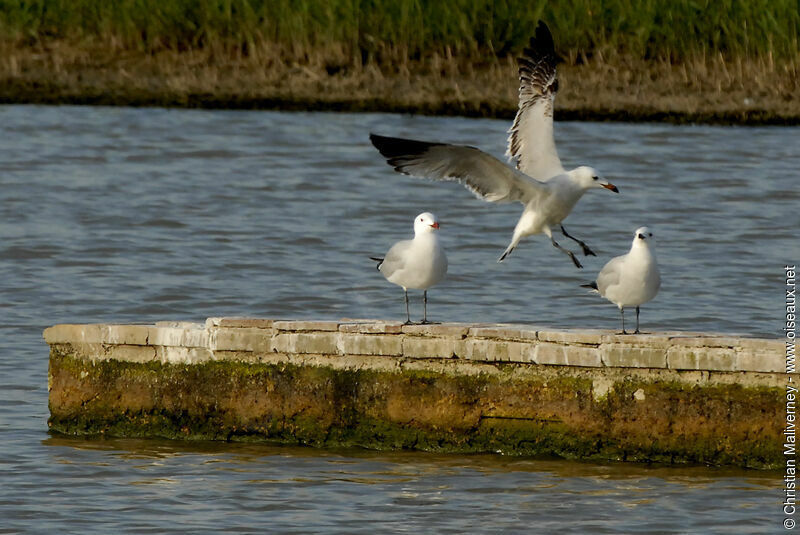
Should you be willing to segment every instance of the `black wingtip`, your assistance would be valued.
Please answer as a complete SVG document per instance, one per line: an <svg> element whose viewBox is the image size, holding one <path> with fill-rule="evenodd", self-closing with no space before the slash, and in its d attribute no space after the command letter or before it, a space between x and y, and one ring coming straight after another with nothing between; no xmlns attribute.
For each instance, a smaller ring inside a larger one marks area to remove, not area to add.
<svg viewBox="0 0 800 535"><path fill-rule="evenodd" d="M552 50L554 49L554 42L552 34L547 25L543 20L540 20L536 28L535 33L535 37L536 41L540 43L540 45L545 46L549 45L549 49Z"/></svg>
<svg viewBox="0 0 800 535"><path fill-rule="evenodd" d="M598 289L596 281L593 281L593 282L586 284L579 285L582 287L591 289L595 290L599 290Z"/></svg>
<svg viewBox="0 0 800 535"><path fill-rule="evenodd" d="M394 165L391 159L400 157L415 156L425 153L430 147L441 145L441 143L422 141L395 137L383 136L371 133L370 140L377 150Z"/></svg>
<svg viewBox="0 0 800 535"><path fill-rule="evenodd" d="M384 258L376 257L368 257L372 260L377 262L377 264L376 269L380 270L380 266L381 266L384 260Z"/></svg>
<svg viewBox="0 0 800 535"><path fill-rule="evenodd" d="M530 58L536 59L551 56L555 62L557 58L555 51L554 40L552 34L547 25L544 21L540 20L537 26L533 37L530 38L529 47L524 50L524 56Z"/></svg>

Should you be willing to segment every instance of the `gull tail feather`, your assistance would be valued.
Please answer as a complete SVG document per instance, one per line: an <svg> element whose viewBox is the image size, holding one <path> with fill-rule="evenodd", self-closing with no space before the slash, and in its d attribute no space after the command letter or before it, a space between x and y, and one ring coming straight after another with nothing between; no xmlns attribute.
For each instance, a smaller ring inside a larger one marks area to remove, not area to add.
<svg viewBox="0 0 800 535"><path fill-rule="evenodd" d="M593 282L586 284L579 285L582 287L590 289L593 293L599 293L599 290L596 281L593 281Z"/></svg>
<svg viewBox="0 0 800 535"><path fill-rule="evenodd" d="M384 258L380 257L369 257L369 258L377 263L376 269L380 270L380 268L384 260Z"/></svg>

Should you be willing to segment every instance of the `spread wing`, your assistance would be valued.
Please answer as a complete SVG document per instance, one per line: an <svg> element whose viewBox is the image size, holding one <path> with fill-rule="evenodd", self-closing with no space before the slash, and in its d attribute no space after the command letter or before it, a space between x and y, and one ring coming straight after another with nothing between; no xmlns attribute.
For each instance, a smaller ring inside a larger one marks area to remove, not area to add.
<svg viewBox="0 0 800 535"><path fill-rule="evenodd" d="M524 203L541 192L545 185L510 167L496 158L473 147L420 141L375 135L371 134L370 139L392 167L400 173L434 180L453 181L461 183L481 199L491 202L509 202L518 201Z"/></svg>
<svg viewBox="0 0 800 535"><path fill-rule="evenodd" d="M540 21L534 36L530 41L529 48L524 49L524 56L518 59L520 84L518 111L512 126L509 131L507 157L516 159L518 169L536 179L544 181L565 171L556 150L553 129L553 114L554 102L558 87L556 72L556 58L552 36L547 26Z"/></svg>

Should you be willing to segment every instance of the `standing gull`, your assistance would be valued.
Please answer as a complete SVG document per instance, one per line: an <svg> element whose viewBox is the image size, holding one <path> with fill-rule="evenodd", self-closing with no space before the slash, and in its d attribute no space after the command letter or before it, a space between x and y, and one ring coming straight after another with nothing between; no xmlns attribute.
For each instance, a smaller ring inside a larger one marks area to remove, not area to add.
<svg viewBox="0 0 800 535"><path fill-rule="evenodd" d="M411 240L406 240L395 243L383 258L371 257L371 259L378 262L377 268L388 281L403 287L407 316L406 324L410 324L408 293L408 288L423 290L423 297L424 309L422 323L427 323L427 289L441 281L447 272L447 259L438 237L439 222L433 214L426 212L415 217L414 226L415 237Z"/></svg>
<svg viewBox="0 0 800 535"><path fill-rule="evenodd" d="M630 251L626 254L614 258L607 263L600 272L595 282L581 286L590 288L619 307L622 318L622 334L626 334L624 319L624 306L636 306L636 329L633 334L639 333L639 310L641 305L653 299L656 295L660 287L660 275L655 256L649 244L653 237L652 232L646 227L641 227L636 230Z"/></svg>
<svg viewBox="0 0 800 535"><path fill-rule="evenodd" d="M404 174L435 180L460 182L482 200L500 203L518 201L524 205L524 210L516 226L510 243L497 262L502 262L514 249L523 237L544 233L556 248L568 255L578 268L582 266L573 252L562 247L553 238L552 227L559 227L564 236L578 242L585 255L596 255L586 244L567 233L562 222L587 190L602 187L618 193L616 187L600 177L592 167L581 166L569 171L564 170L557 153L553 133L553 106L558 86L556 75L556 58L552 35L544 23L540 22L523 57L518 59L519 71L519 107L513 124L509 131L507 157L516 160L516 170L496 158L474 147L396 138L370 134L370 140L396 171Z"/></svg>

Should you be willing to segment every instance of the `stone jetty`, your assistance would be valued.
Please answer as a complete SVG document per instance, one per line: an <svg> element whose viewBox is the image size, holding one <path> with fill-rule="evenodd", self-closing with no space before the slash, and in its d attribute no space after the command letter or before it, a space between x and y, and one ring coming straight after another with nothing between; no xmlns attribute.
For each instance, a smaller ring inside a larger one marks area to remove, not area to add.
<svg viewBox="0 0 800 535"><path fill-rule="evenodd" d="M597 330L562 330L528 325L468 324L403 325L392 321L345 319L337 321L291 321L251 318L209 318L205 323L161 322L153 325L65 324L47 328L43 335L50 348L48 387L51 431L64 434L209 440L259 441L328 447L355 446L378 449L413 449L442 452L495 452L512 455L542 455L569 458L774 468L782 465L787 384L800 384L800 377L785 371L785 346L782 340L681 332L623 335Z"/></svg>

